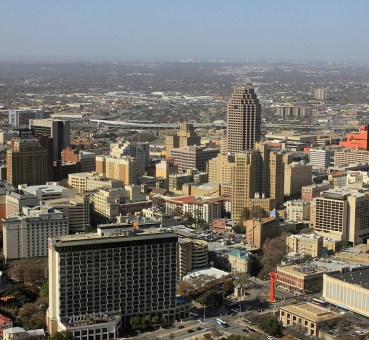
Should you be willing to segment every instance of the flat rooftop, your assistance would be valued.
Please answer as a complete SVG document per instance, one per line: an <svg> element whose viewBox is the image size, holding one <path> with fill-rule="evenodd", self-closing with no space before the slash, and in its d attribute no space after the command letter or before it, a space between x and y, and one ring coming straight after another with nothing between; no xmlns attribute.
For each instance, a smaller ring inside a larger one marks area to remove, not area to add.
<svg viewBox="0 0 369 340"><path fill-rule="evenodd" d="M119 233L113 235L103 236L96 233L90 233L58 236L54 238L49 239L49 241L58 248L61 247L78 246L92 244L101 244L123 242L136 241L148 239L157 239L174 238L178 238L178 236L171 233L166 233L150 232L150 230L140 233L133 233L126 235Z"/></svg>
<svg viewBox="0 0 369 340"><path fill-rule="evenodd" d="M350 283L357 285L366 289L369 289L369 267L365 267L367 268L360 268L360 270L354 270L341 273L337 273L331 274L329 276L335 279Z"/></svg>
<svg viewBox="0 0 369 340"><path fill-rule="evenodd" d="M306 302L301 304L291 305L280 307L280 311L281 310L291 313L314 322L320 322L333 319L340 317L341 316L337 313L332 312L326 309L314 304Z"/></svg>

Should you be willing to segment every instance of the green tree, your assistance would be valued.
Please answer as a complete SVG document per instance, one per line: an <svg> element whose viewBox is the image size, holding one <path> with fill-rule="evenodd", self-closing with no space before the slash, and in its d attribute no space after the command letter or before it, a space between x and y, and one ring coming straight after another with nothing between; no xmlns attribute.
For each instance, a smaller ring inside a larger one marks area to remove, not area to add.
<svg viewBox="0 0 369 340"><path fill-rule="evenodd" d="M49 339L53 340L73 340L73 336L70 332L64 331L60 332L56 332L54 336Z"/></svg>
<svg viewBox="0 0 369 340"><path fill-rule="evenodd" d="M246 232L246 227L242 225L234 225L232 228L233 231L238 234L245 234Z"/></svg>
<svg viewBox="0 0 369 340"><path fill-rule="evenodd" d="M273 317L268 317L264 319L258 324L259 328L269 335L274 336L278 336L282 335L282 326L281 322L277 319Z"/></svg>
<svg viewBox="0 0 369 340"><path fill-rule="evenodd" d="M131 327L135 330L137 330L141 329L142 321L141 323L141 318L139 317L132 317L129 322L130 322Z"/></svg>
<svg viewBox="0 0 369 340"><path fill-rule="evenodd" d="M214 290L208 290L195 300L202 305L213 306L221 305L223 302L223 295L221 292Z"/></svg>
<svg viewBox="0 0 369 340"><path fill-rule="evenodd" d="M49 286L48 282L45 282L40 288L40 289L39 293L40 297L48 297L49 293Z"/></svg>

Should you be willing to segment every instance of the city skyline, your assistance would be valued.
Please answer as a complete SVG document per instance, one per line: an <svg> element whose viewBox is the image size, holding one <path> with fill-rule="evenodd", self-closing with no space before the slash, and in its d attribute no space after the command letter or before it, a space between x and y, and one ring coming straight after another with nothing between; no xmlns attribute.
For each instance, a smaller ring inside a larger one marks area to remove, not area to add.
<svg viewBox="0 0 369 340"><path fill-rule="evenodd" d="M369 11L369 3L361 0L350 3L343 1L289 1L277 2L266 0L258 2L236 1L231 4L220 1L173 3L165 0L152 2L143 0L135 2L103 1L82 1L75 3L68 0L61 3L47 3L40 1L19 1L0 4L0 11L5 14L0 26L0 30L7 33L0 37L0 42L3 47L0 61L157 61L177 61L182 59L239 61L272 59L273 60L368 60L369 45L368 36L364 34L369 30L369 24L364 16Z"/></svg>

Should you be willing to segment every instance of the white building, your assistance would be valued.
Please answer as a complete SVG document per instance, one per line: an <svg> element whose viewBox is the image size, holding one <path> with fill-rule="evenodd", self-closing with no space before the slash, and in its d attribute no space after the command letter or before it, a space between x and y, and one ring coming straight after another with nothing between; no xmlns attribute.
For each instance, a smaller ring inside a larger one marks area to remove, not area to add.
<svg viewBox="0 0 369 340"><path fill-rule="evenodd" d="M286 210L287 214L287 220L290 221L296 222L301 221L309 221L310 219L310 202L308 201L296 200L292 200L287 202L287 206Z"/></svg>
<svg viewBox="0 0 369 340"><path fill-rule="evenodd" d="M311 148L313 149L310 149L310 163L313 167L314 169L318 169L325 168L329 167L332 153L331 151L319 148L314 148L316 149Z"/></svg>
<svg viewBox="0 0 369 340"><path fill-rule="evenodd" d="M22 213L11 215L8 218L2 219L3 225L3 253L6 260L17 259L31 257L40 257L47 256L48 252L48 238L63 235L69 234L69 222L68 218L63 216L63 213L50 207L45 205L40 206L35 208L24 207Z"/></svg>
<svg viewBox="0 0 369 340"><path fill-rule="evenodd" d="M26 192L30 193L34 195L39 199L43 201L51 199L66 197L72 197L76 195L76 190L73 188L68 188L61 186L56 182L46 182L46 185L40 185L28 186L24 184L18 186L18 188Z"/></svg>
<svg viewBox="0 0 369 340"><path fill-rule="evenodd" d="M224 208L226 212L230 210L230 202L229 198L221 197L217 197L203 196L199 197L189 196L182 196L178 197L169 197L165 199L166 205L166 211L171 212L177 207L181 208L183 213L187 213L191 214L193 218L203 220L208 223L212 221L213 219L217 219L221 217Z"/></svg>

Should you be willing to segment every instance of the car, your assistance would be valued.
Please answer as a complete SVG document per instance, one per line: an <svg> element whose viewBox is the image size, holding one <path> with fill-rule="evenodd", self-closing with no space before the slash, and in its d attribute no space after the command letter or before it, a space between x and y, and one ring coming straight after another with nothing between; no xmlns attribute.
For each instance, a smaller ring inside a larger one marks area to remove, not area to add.
<svg viewBox="0 0 369 340"><path fill-rule="evenodd" d="M195 328L199 331L203 328L200 327Z"/></svg>
<svg viewBox="0 0 369 340"><path fill-rule="evenodd" d="M267 336L267 340L273 340L276 339L272 336Z"/></svg>
<svg viewBox="0 0 369 340"><path fill-rule="evenodd" d="M206 332L210 330L210 328L206 327L201 330L204 332Z"/></svg>
<svg viewBox="0 0 369 340"><path fill-rule="evenodd" d="M182 329L186 327L182 325L181 324L178 328L178 329Z"/></svg>
<svg viewBox="0 0 369 340"><path fill-rule="evenodd" d="M242 331L248 333L248 329L247 328L243 328Z"/></svg>
<svg viewBox="0 0 369 340"><path fill-rule="evenodd" d="M190 333L194 333L195 331L192 329L190 329L186 332Z"/></svg>

